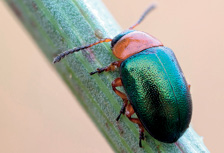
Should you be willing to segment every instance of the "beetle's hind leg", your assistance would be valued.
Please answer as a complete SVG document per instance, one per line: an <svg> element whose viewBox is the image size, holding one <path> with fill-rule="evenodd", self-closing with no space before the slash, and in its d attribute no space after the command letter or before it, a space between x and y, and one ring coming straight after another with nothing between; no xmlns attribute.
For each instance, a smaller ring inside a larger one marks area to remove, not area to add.
<svg viewBox="0 0 224 153"><path fill-rule="evenodd" d="M108 71L113 71L117 68L121 66L119 65L123 62L121 61L114 61L116 62L112 62L109 66L102 68L97 68L97 70L93 72L90 73L90 75L96 74L97 73L101 73L105 71L107 72Z"/></svg>
<svg viewBox="0 0 224 153"><path fill-rule="evenodd" d="M120 113L116 119L117 122L120 118L121 114L124 114L125 113L125 109L128 103L128 99L126 95L124 95L126 94L122 92L117 89L116 88L116 87L123 86L122 83L121 78L116 78L112 83L112 87L114 92L119 96L121 97L123 101L123 105L120 111Z"/></svg>
<svg viewBox="0 0 224 153"><path fill-rule="evenodd" d="M139 128L139 146L142 147L141 139L142 140L144 140L144 128L142 124L138 118L132 118L131 116L135 113L133 108L131 104L129 103L126 108L126 110L125 114L131 122L136 123L134 124L138 124Z"/></svg>

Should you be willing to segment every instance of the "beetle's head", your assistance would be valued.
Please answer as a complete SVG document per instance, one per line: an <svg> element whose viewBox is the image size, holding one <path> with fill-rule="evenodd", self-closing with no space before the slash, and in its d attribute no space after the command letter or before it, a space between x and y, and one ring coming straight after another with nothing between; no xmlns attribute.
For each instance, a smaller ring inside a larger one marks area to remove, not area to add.
<svg viewBox="0 0 224 153"><path fill-rule="evenodd" d="M128 30L130 29L126 30L122 32L113 38L111 42L111 48L113 48L116 43L124 36L127 34L132 32L136 30Z"/></svg>

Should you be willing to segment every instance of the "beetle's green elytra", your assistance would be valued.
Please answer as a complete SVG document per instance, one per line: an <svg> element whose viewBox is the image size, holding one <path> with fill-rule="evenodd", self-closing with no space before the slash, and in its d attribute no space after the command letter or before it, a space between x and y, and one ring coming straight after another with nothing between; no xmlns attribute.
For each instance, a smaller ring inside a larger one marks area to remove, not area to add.
<svg viewBox="0 0 224 153"><path fill-rule="evenodd" d="M163 142L171 143L176 142L179 137L183 135L184 131L188 128L190 122L192 109L191 98L189 91L188 86L182 72L176 59L173 53L169 48L163 47L154 47L145 50L141 52L130 57L122 62L120 69L120 74L122 82L124 88L128 98L138 117L146 130L156 139Z"/></svg>
<svg viewBox="0 0 224 153"><path fill-rule="evenodd" d="M180 138L189 126L192 114L192 103L189 88L182 71L172 50L166 47L156 38L144 32L133 30L155 6L151 5L143 14L137 23L130 27L129 29L122 32L113 38L106 38L89 45L76 48L63 52L56 57L54 59L53 63L59 62L63 58L68 55L104 42L111 42L111 48L113 53L119 60L111 63L109 66L103 68L99 68L95 71L90 73L90 75L107 71L113 71L118 68L121 76L117 78L112 82L112 88L115 93L123 99L123 105L121 108L120 113L116 119L118 121L123 113L132 122L139 126L139 146L142 147L141 139L142 141L144 138L144 129L156 139L162 142L169 143L174 143ZM121 92L116 88L122 86L124 87L125 93ZM135 113L137 114L138 118L134 118L131 116Z"/></svg>

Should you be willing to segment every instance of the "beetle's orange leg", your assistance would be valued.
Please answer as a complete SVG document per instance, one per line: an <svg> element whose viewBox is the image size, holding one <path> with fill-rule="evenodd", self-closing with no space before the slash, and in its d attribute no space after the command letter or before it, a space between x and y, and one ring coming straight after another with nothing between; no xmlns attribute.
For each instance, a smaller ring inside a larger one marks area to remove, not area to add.
<svg viewBox="0 0 224 153"><path fill-rule="evenodd" d="M125 113L125 109L128 103L128 99L126 95L122 92L116 89L116 87L123 86L122 83L121 78L116 78L112 83L112 87L114 92L119 96L121 97L123 101L123 105L120 111L120 113L116 119L117 122L120 118L121 114L124 114Z"/></svg>
<svg viewBox="0 0 224 153"><path fill-rule="evenodd" d="M191 85L191 84L188 84L188 88L190 91Z"/></svg>
<svg viewBox="0 0 224 153"><path fill-rule="evenodd" d="M116 61L111 63L109 66L102 68L97 68L97 70L93 72L90 73L90 75L92 75L96 73L101 73L105 71L114 71L118 66L119 68L122 62L122 60L118 61Z"/></svg>
<svg viewBox="0 0 224 153"><path fill-rule="evenodd" d="M128 117L130 121L136 124L138 124L139 128L139 146L142 147L141 139L142 140L144 140L144 128L142 124L138 118L132 118L131 116L135 113L133 108L131 104L129 103L126 108L126 112L125 113L127 117Z"/></svg>

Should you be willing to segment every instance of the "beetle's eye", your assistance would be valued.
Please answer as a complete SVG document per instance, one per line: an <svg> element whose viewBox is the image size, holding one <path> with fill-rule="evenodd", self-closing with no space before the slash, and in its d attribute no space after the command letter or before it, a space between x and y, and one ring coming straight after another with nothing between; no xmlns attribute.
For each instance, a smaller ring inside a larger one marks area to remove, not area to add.
<svg viewBox="0 0 224 153"><path fill-rule="evenodd" d="M134 31L136 30L126 30L122 32L116 36L115 36L111 42L111 47L112 49L117 42L119 40L125 35Z"/></svg>

